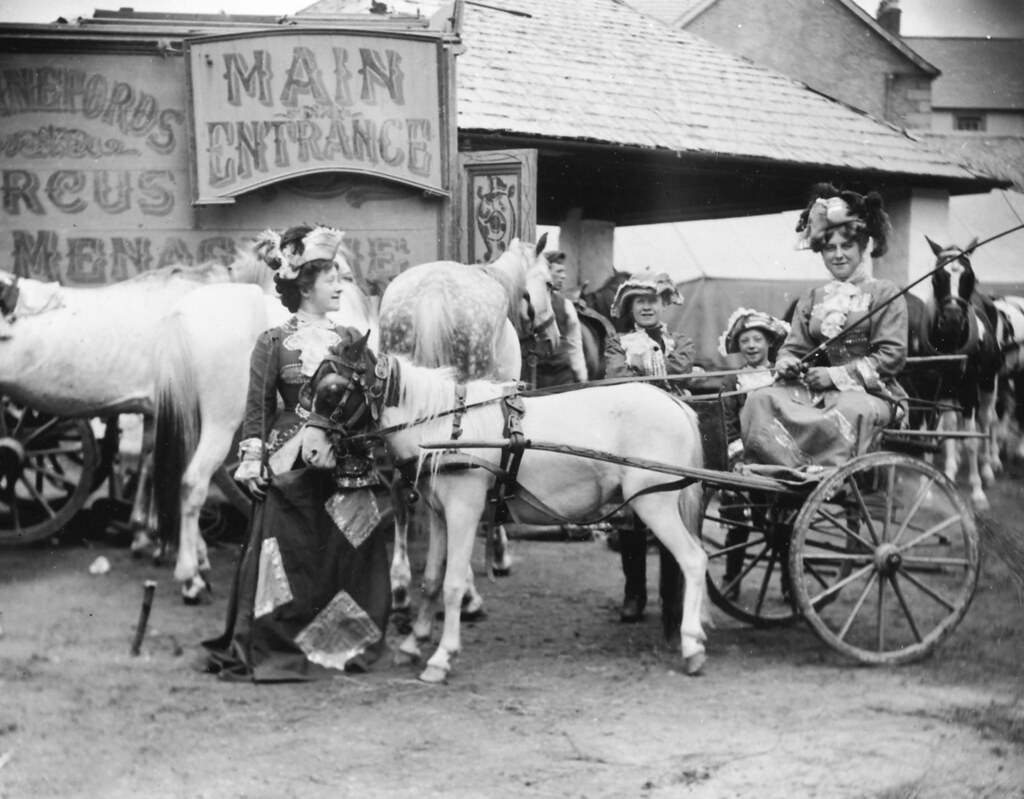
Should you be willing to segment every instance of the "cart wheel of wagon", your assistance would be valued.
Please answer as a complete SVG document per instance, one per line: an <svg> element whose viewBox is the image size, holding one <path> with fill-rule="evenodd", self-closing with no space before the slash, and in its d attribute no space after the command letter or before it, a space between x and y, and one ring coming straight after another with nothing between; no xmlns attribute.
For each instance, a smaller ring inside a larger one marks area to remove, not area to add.
<svg viewBox="0 0 1024 799"><path fill-rule="evenodd" d="M739 621L763 628L784 626L799 618L789 592L788 567L788 552L792 518L795 512L772 497L754 492L720 491L712 502L708 503L702 530L702 537L708 558L707 587L709 598L721 610Z"/></svg>
<svg viewBox="0 0 1024 799"><path fill-rule="evenodd" d="M819 636L835 650L869 664L907 663L926 656L950 633L965 614L975 590L979 574L979 544L973 517L952 483L940 471L908 455L880 451L853 459L821 483L808 498L795 521L789 561L796 604Z"/></svg>
<svg viewBox="0 0 1024 799"><path fill-rule="evenodd" d="M37 412L4 396L0 398L0 545L28 544L55 535L80 510L93 490L94 478L100 467L100 452L88 420L57 417Z"/></svg>

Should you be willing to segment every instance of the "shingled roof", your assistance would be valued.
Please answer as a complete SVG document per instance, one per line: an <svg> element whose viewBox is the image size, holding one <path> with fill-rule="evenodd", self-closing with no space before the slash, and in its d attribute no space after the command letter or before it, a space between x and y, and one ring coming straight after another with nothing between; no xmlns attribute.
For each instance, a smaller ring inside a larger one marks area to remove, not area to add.
<svg viewBox="0 0 1024 799"><path fill-rule="evenodd" d="M814 92L787 77L745 61L685 31L671 29L616 0L512 0L499 8L467 1L462 28L467 49L458 61L459 131L490 130L550 138L573 139L694 154L735 157L838 168L964 179L972 174L902 132Z"/></svg>

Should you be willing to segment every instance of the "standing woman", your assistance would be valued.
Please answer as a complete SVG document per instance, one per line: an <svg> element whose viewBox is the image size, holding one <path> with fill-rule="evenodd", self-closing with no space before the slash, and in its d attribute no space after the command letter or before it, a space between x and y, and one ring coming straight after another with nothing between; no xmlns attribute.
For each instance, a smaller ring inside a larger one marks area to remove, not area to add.
<svg viewBox="0 0 1024 799"><path fill-rule="evenodd" d="M790 330L776 361L777 385L748 394L740 415L746 461L794 468L838 466L868 449L884 428L893 422L905 394L895 380L906 359L908 325L906 304L895 283L869 276L865 254L872 243L871 257L884 255L891 227L877 192L865 196L824 184L817 187L815 199L802 214L797 230L805 247L819 253L833 280L799 299ZM823 343L821 357L805 364L805 357ZM865 321L867 315L887 302L884 308Z"/></svg>
<svg viewBox="0 0 1024 799"><path fill-rule="evenodd" d="M606 378L688 374L693 370L695 346L690 338L668 328L663 319L670 304L682 304L682 299L668 275L648 269L632 276L619 286L610 313L627 326L626 331L607 339L604 356ZM625 584L620 620L626 623L639 622L643 617L647 599L646 573L647 529L633 516L632 529L619 530L619 548ZM667 636L678 629L681 618L681 573L675 560L659 542L660 562L660 594L663 605L662 612L663 630ZM673 393L683 394L683 383L671 381L659 382L659 386Z"/></svg>
<svg viewBox="0 0 1024 799"><path fill-rule="evenodd" d="M339 481L334 471L303 467L298 433L308 412L300 404L300 391L333 346L355 342L364 335L356 329L335 326L326 314L338 310L342 288L337 261L343 234L334 228L296 226L279 236L268 230L257 240L256 251L276 272L274 279L282 303L294 314L283 324L262 333L254 348L236 479L248 488L255 499L250 536L242 554L229 602L226 630L220 638L203 643L209 649L208 668L223 678L262 681L306 680L329 676L332 669L363 670L381 654L391 601L385 537L332 512L339 491L372 484L372 479Z"/></svg>

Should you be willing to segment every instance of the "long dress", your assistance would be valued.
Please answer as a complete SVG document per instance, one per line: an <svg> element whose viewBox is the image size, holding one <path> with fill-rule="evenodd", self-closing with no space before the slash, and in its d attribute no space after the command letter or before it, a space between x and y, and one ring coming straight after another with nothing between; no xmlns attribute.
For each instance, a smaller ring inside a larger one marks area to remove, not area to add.
<svg viewBox="0 0 1024 799"><path fill-rule="evenodd" d="M252 353L247 408L242 430L244 459L235 479L258 475L264 441L268 452L272 476L265 500L255 502L250 533L241 555L229 601L225 633L203 645L209 650L208 668L223 678L264 682L315 679L332 675L338 669L367 669L385 649L384 635L390 609L389 567L383 530L371 531L364 525L335 522L339 491L332 471L300 467L298 432L303 420L298 394L332 344L358 339L359 331L297 316L261 335Z"/></svg>
<svg viewBox="0 0 1024 799"><path fill-rule="evenodd" d="M834 281L799 298L790 333L777 358L789 355L801 358L843 330L847 331L823 350L821 363L808 364L827 366L835 388L814 393L800 380L783 382L748 394L740 415L746 461L796 469L836 467L874 446L880 432L894 421L897 408L905 395L895 379L905 363L907 343L907 306L897 287L887 280L856 276L848 281ZM870 319L864 319L871 311L892 299L890 303Z"/></svg>

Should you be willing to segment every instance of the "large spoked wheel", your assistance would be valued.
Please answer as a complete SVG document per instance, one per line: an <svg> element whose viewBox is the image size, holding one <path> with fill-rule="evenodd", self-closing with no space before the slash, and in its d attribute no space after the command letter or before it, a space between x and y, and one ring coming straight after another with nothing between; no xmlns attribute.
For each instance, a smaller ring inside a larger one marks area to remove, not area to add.
<svg viewBox="0 0 1024 799"><path fill-rule="evenodd" d="M973 517L952 483L932 466L903 454L879 452L855 458L822 482L808 498L794 524L790 563L796 604L821 639L836 650L867 664L892 664L909 662L928 655L964 616L975 591L980 563L978 539Z"/></svg>
<svg viewBox="0 0 1024 799"><path fill-rule="evenodd" d="M59 532L83 506L93 489L101 458L98 446L88 420L62 418L40 413L19 404L7 397L0 397L0 545L27 544L47 538Z"/></svg>
<svg viewBox="0 0 1024 799"><path fill-rule="evenodd" d="M791 624L799 617L790 595L788 572L788 556L792 517L795 511L774 499L755 492L719 491L708 504L702 528L702 536L708 560L707 587L709 598L721 610L737 620L762 628L776 627Z"/></svg>

